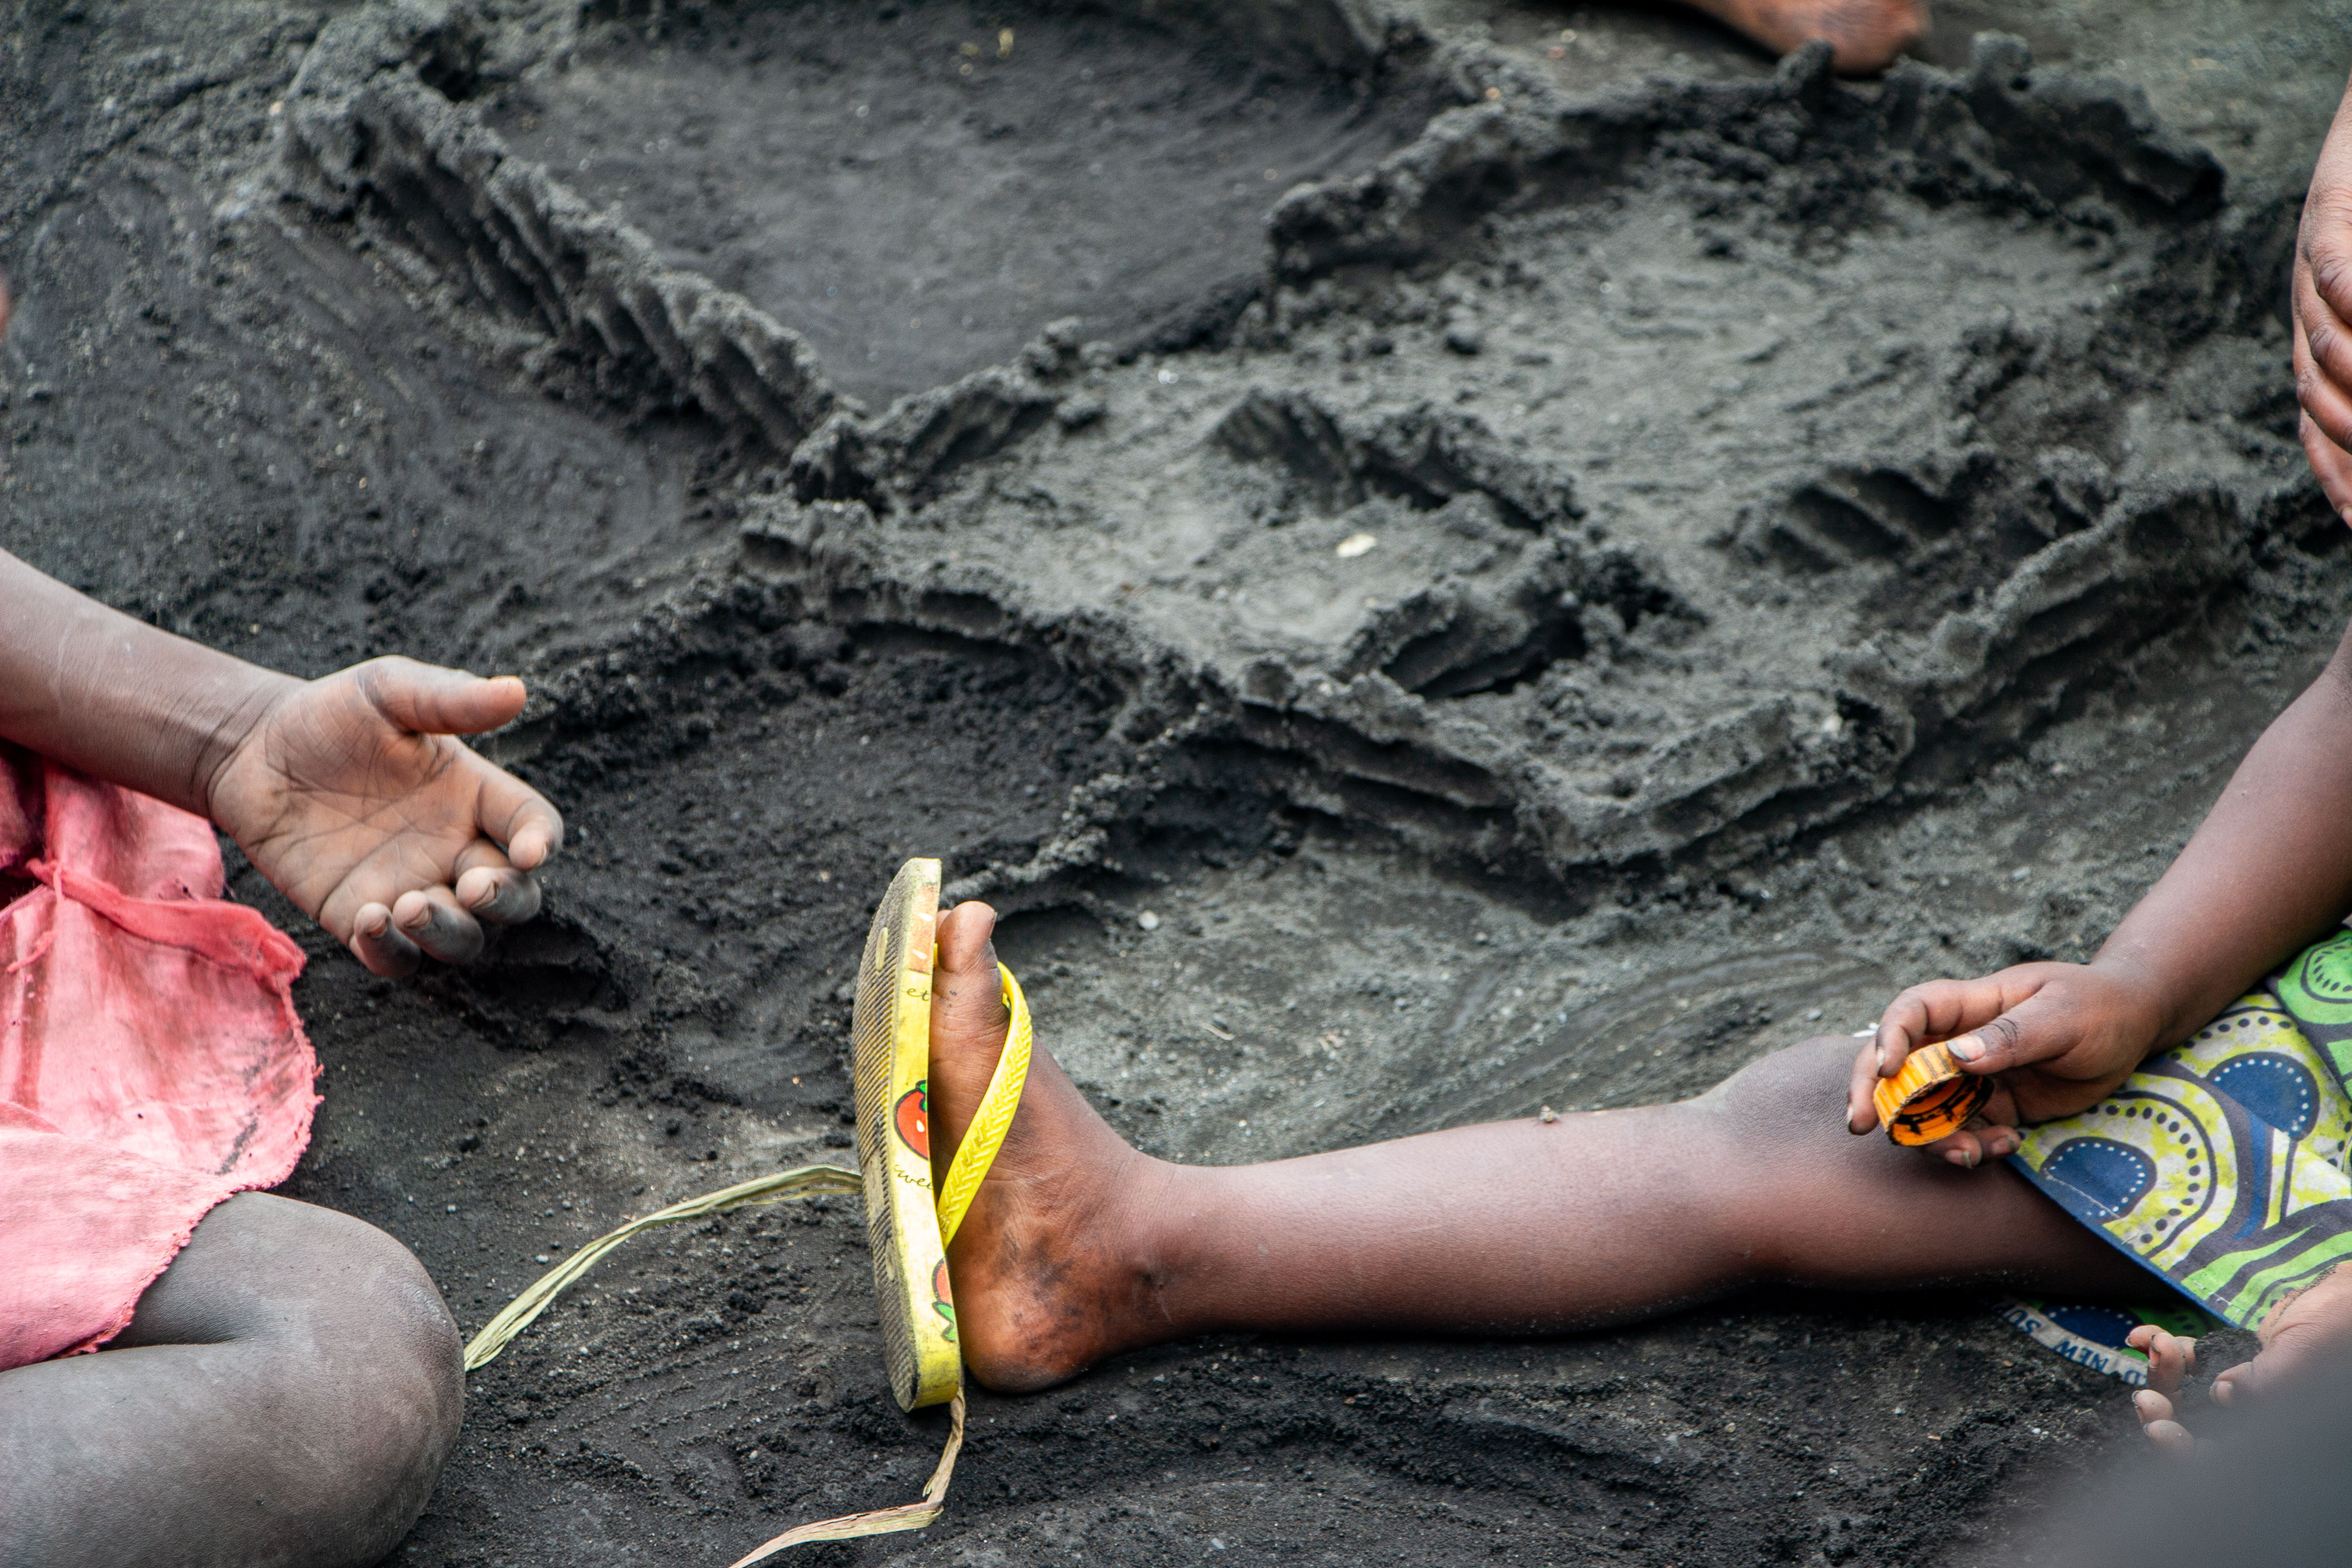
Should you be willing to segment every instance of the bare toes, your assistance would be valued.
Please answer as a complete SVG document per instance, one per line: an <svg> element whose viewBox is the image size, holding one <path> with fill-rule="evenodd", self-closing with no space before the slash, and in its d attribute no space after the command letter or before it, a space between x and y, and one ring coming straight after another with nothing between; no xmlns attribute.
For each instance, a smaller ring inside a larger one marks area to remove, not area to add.
<svg viewBox="0 0 2352 1568"><path fill-rule="evenodd" d="M942 917L938 927L938 958L933 979L933 1029L935 1044L953 1048L972 1045L992 1035L1000 1037L1007 1021L992 937L996 914L990 906L974 900L961 904Z"/></svg>
<svg viewBox="0 0 2352 1568"><path fill-rule="evenodd" d="M929 1080L933 1125L938 1134L931 1146L935 1166L943 1173L985 1093L1002 1049L1009 1017L1004 1005L991 938L995 912L984 903L967 901L941 917L937 931L938 954L933 974Z"/></svg>

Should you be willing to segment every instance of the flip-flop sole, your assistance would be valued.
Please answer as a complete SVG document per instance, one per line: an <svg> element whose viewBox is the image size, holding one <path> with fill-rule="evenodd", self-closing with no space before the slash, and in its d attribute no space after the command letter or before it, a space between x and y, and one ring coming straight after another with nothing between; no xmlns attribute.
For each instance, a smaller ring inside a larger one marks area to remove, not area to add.
<svg viewBox="0 0 2352 1568"><path fill-rule="evenodd" d="M1034 1035L1025 999L1009 969L998 967L1008 1017L1006 1039L978 1110L936 1198L930 1165L928 1039L941 864L918 858L901 867L877 912L861 961L854 1014L853 1067L860 1170L856 1175L834 1166L807 1167L758 1179L659 1210L604 1237L531 1287L467 1345L467 1371L488 1363L602 1256L644 1230L779 1198L857 1189L863 1194L889 1381L902 1408L949 1404L950 1429L939 1463L917 1502L803 1524L772 1538L730 1566L747 1568L794 1545L926 1528L939 1519L966 1431L961 1365L942 1238L954 1235L1010 1131L1030 1066Z"/></svg>
<svg viewBox="0 0 2352 1568"><path fill-rule="evenodd" d="M906 1411L947 1402L960 1390L961 1363L936 1206L930 1159L928 1058L936 921L941 872L937 859L909 859L892 880L869 930L856 992L853 1051L858 1158L887 1373L894 1396Z"/></svg>

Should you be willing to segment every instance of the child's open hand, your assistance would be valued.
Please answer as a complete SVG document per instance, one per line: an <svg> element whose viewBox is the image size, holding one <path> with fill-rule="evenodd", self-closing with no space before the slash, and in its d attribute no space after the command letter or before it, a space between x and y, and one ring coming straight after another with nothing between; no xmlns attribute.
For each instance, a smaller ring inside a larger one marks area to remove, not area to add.
<svg viewBox="0 0 2352 1568"><path fill-rule="evenodd" d="M2254 1359L2219 1373L2211 1388L2211 1398L2226 1406L2269 1397L2352 1348L2352 1276L2337 1268L2278 1304L2257 1333L2263 1347ZM2187 1457L2197 1442L2177 1418L2175 1404L2183 1378L2196 1363L2196 1341L2168 1333L2151 1323L2132 1330L2128 1342L2149 1356L2149 1386L2135 1395L2135 1409L2147 1436L2158 1449Z"/></svg>
<svg viewBox="0 0 2352 1568"><path fill-rule="evenodd" d="M2304 205L2291 278L2292 356L2301 406L2300 436L2310 464L2331 504L2348 522L2352 521L2352 91L2348 91L2324 145Z"/></svg>
<svg viewBox="0 0 2352 1568"><path fill-rule="evenodd" d="M387 657L310 682L289 682L214 772L205 795L211 817L238 843L257 869L379 975L412 973L425 954L456 963L473 959L483 946L482 919L509 924L534 917L541 900L534 873L562 843L562 819L542 796L453 737L495 730L519 714L526 696L519 679L489 679Z"/></svg>
<svg viewBox="0 0 2352 1568"><path fill-rule="evenodd" d="M1961 1131L1924 1148L1931 1154L1969 1167L2015 1152L2018 1125L2082 1111L2101 1100L2136 1069L2157 1043L2164 1016L2153 992L2117 968L2050 962L2019 965L1977 980L1937 980L1904 991L1889 1005L1873 1038L1858 1052L1850 1084L1849 1127L1859 1135L1878 1127L1872 1092L1878 1079L1894 1076L1912 1050L1945 1040L1965 1071L1995 1077L1996 1090L1984 1110Z"/></svg>

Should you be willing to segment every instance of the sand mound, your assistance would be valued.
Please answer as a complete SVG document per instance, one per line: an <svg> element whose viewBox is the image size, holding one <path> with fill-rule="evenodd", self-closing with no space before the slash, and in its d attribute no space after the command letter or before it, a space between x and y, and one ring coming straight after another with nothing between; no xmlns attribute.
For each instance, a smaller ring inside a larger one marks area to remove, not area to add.
<svg viewBox="0 0 2352 1568"><path fill-rule="evenodd" d="M2238 750L2329 647L2352 600L2294 443L2277 293L2294 211L2276 128L2212 155L2159 124L2136 89L2033 61L2004 36L1853 86L1802 55L1774 71L1694 27L1601 11L1394 15L1363 5L483 4L294 14L256 5L46 21L0 62L0 248L25 301L0 363L7 546L110 599L258 658L314 672L386 650L528 673L533 708L491 747L560 798L577 829L544 920L470 974L383 985L316 942L300 999L329 1068L318 1142L290 1191L382 1223L419 1251L471 1328L563 1248L660 1203L846 1145L843 987L873 892L913 852L1000 903L1045 1038L1129 1134L1172 1157L1238 1161L1464 1120L1687 1093L1797 1035L1854 1027L1904 979L2084 949L2184 836ZM1363 1561L1914 1562L2009 1526L2010 1504L2128 1423L2116 1388L2033 1350L1973 1300L1827 1302L1786 1297L1544 1344L1223 1342L1134 1358L1040 1400L982 1401L948 1524L866 1556ZM937 1447L882 1391L855 1216L820 1205L718 1225L628 1258L476 1381L466 1447L403 1562L721 1562L780 1525L905 1495ZM2299 54L2250 22L2214 79L2270 103ZM1664 40L1706 57L1639 83L1607 65ZM237 892L297 922L248 872Z"/></svg>

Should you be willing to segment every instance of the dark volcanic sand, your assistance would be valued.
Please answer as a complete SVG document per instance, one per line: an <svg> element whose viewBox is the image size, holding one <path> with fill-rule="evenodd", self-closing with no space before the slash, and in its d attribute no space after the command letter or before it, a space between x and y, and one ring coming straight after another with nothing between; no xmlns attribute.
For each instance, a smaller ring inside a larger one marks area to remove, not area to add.
<svg viewBox="0 0 2352 1568"><path fill-rule="evenodd" d="M419 1253L469 1332L561 1252L654 1205L846 1150L844 986L872 899L901 858L929 852L1000 902L1045 1037L1121 1130L1162 1155L1236 1162L1475 1118L1689 1093L1778 1043L1863 1023L1904 979L2087 951L2186 836L2240 750L2321 662L2352 604L2334 528L2298 469L2275 289L2291 205L2341 76L2341 11L2324 5L1949 7L1928 54L1964 73L1967 25L2028 31L2047 59L2119 72L2221 158L2229 199L2149 127L2066 142L2004 67L1966 101L2010 139L1903 129L1880 93L1803 83L1703 24L1599 7L1421 5L1426 33L1348 33L1317 5L1273 6L1264 37L1116 9L671 5L654 34L517 0L360 59L368 7L32 5L8 22L0 68L0 254L24 300L0 372L0 542L112 604L305 674L389 651L531 676L533 710L489 747L558 798L574 827L543 919L469 974L372 981L246 871L234 883L310 947L299 998L328 1069L314 1148L288 1191L382 1224ZM828 1562L1921 1562L2015 1544L2045 1496L2129 1430L2124 1391L1999 1327L1976 1296L1842 1299L1750 1296L1642 1327L1540 1342L1230 1340L1133 1356L1035 1399L980 1397L947 1520L925 1534L813 1549ZM717 1564L792 1522L912 1497L941 1435L886 1394L855 1205L834 1200L737 1216L623 1252L472 1384L467 1438L399 1563ZM874 403L1003 363L1058 316L1087 341L782 453L835 406L812 381L761 428L687 386L661 338L687 268L804 335L834 385ZM487 127L550 173L488 192ZM1264 215L1274 194L1330 175L1282 208L1283 273L1270 281ZM2069 127L2121 124L2099 89L2060 115ZM1504 107L1422 124L1493 82ZM1411 142L1393 178L1346 182Z"/></svg>
<svg viewBox="0 0 2352 1568"><path fill-rule="evenodd" d="M1296 182L1360 170L1414 134L1431 106L1425 95L1351 93L1337 83L1265 76L1231 40L1142 31L1099 16L950 5L818 5L749 15L700 48L674 49L631 37L583 51L572 69L485 98L489 120L522 154L547 162L594 204L616 203L656 237L666 257L743 294L809 338L837 384L877 405L1011 358L1045 321L1076 316L1090 339L1181 331L1204 300L1253 286L1263 269L1257 241L1271 203Z"/></svg>

